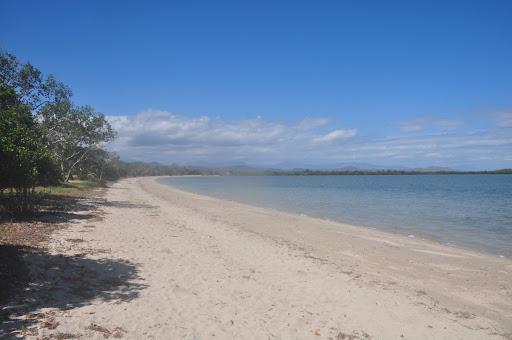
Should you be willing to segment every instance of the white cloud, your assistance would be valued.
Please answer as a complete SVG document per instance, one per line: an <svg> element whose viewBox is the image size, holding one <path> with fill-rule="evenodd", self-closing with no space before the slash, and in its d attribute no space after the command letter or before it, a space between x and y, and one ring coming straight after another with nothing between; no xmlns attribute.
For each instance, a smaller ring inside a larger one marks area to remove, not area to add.
<svg viewBox="0 0 512 340"><path fill-rule="evenodd" d="M450 128L464 124L461 120L443 119L438 119L431 117L420 117L409 120L403 120L398 122L401 131L406 132L415 132L424 130L429 126L442 128L447 129L445 128Z"/></svg>
<svg viewBox="0 0 512 340"><path fill-rule="evenodd" d="M315 149L314 142L322 139L326 141L345 140L355 135L356 129L336 130L324 136L319 137L328 121L324 118L306 118L299 122L288 124L268 121L260 117L229 122L218 118L212 118L207 116L193 117L175 114L163 111L150 110L133 116L110 116L109 119L118 134L118 138L113 142L111 148L125 158L149 161L149 160L167 162L172 161L181 162L232 161L249 162L261 160L277 160L284 155L295 157L305 150Z"/></svg>
<svg viewBox="0 0 512 340"><path fill-rule="evenodd" d="M326 134L320 137L315 138L313 142L322 143L326 143L336 141L345 140L354 137L357 133L357 129L352 128L350 129L338 129Z"/></svg>
<svg viewBox="0 0 512 340"><path fill-rule="evenodd" d="M501 128L512 128L512 112L500 112L502 113L498 113L494 114L496 122L496 125Z"/></svg>
<svg viewBox="0 0 512 340"><path fill-rule="evenodd" d="M308 130L313 129L324 126L328 123L328 119L324 118L316 118L306 117L298 124L298 128L304 130Z"/></svg>
<svg viewBox="0 0 512 340"><path fill-rule="evenodd" d="M510 167L512 164L507 159L512 152L512 135L505 133L479 132L481 133L461 133L437 134L422 136L378 139L348 144L330 151L331 161L340 162L370 162L380 164L385 164L411 166L429 166L433 165L452 166L463 166L467 165L476 168Z"/></svg>
<svg viewBox="0 0 512 340"><path fill-rule="evenodd" d="M512 135L510 129L497 129L475 133L447 131L438 134L426 133L422 136L407 135L393 138L371 138L365 135L359 136L357 128L340 128L328 123L327 119L319 118L307 118L295 123L285 123L266 120L260 117L249 119L230 121L206 116L194 117L175 114L163 111L148 111L132 116L110 116L109 119L118 133L118 138L109 146L112 150L118 152L123 159L169 163L202 164L223 164L246 163L254 165L271 166L278 164L327 164L360 162L389 165L422 166L433 165L454 166L465 164L482 168L512 166L510 156L512 152ZM449 126L456 123L450 120L437 120L434 124Z"/></svg>
<svg viewBox="0 0 512 340"><path fill-rule="evenodd" d="M131 117L125 116L113 116L109 118L113 126L119 133L126 143L133 147L166 145L171 146L192 146L196 145L223 146L260 145L274 142L281 137L286 127L281 124L269 123L259 117L234 123L227 123L219 118L215 119L205 116L195 118L177 115L162 111L147 111Z"/></svg>

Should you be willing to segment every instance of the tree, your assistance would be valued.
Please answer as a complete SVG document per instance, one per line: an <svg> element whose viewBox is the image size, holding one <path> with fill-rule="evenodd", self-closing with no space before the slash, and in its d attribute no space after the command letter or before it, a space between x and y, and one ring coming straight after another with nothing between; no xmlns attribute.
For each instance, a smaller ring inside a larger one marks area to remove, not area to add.
<svg viewBox="0 0 512 340"><path fill-rule="evenodd" d="M15 211L22 213L32 209L33 188L38 184L49 184L58 180L59 175L54 162L47 150L45 149L35 121L28 106L23 104L13 88L2 83L0 87L0 189L3 195L4 189L10 189L16 199Z"/></svg>
<svg viewBox="0 0 512 340"><path fill-rule="evenodd" d="M95 112L90 106L76 106L71 103L71 90L52 76L43 76L41 72L29 63L20 63L13 54L5 53L0 53L0 80L2 85L13 90L17 97L19 104L24 106L33 116L44 141L45 145L59 164L60 171L65 181L69 180L77 166L87 160L87 155L93 150L101 148L102 144L113 139L115 135L111 126L103 114Z"/></svg>
<svg viewBox="0 0 512 340"><path fill-rule="evenodd" d="M69 102L72 94L70 88L58 81L51 75L44 77L40 71L29 63L21 64L14 55L0 51L0 83L13 89L18 96L20 102L27 106L32 113L36 114L47 105L57 103Z"/></svg>
<svg viewBox="0 0 512 340"><path fill-rule="evenodd" d="M76 174L82 179L94 179L101 182L111 180L115 180L125 176L126 174L123 167L123 164L120 160L118 155L102 149L94 149L88 153L85 160L78 167Z"/></svg>
<svg viewBox="0 0 512 340"><path fill-rule="evenodd" d="M81 163L87 161L87 155L95 150L100 150L102 144L112 140L115 136L115 132L103 114L95 112L90 106L85 106L77 107L68 102L62 102L46 106L39 114L42 131L45 135L47 144L54 154L58 162L65 181L69 180L77 166Z"/></svg>

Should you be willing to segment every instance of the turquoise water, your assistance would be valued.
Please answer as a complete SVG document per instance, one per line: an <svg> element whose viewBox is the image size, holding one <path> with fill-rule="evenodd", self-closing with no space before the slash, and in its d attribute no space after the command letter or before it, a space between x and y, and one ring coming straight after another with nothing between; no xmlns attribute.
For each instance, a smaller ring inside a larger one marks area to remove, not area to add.
<svg viewBox="0 0 512 340"><path fill-rule="evenodd" d="M183 190L275 209L329 219L394 232L426 238L447 244L508 257L512 257L512 175L405 175L399 176L272 176L265 177L249 176L176 177L160 178L161 182Z"/></svg>

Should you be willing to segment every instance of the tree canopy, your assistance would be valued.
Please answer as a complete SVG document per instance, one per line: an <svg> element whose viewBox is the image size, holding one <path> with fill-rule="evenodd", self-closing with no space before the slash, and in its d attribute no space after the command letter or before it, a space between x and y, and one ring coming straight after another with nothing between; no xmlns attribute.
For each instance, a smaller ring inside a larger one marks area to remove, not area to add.
<svg viewBox="0 0 512 340"><path fill-rule="evenodd" d="M45 186L62 180L67 181L75 175L84 175L82 169L89 168L98 162L107 164L107 160L99 162L98 157L111 157L102 148L106 142L111 141L115 136L114 131L105 116L89 106L77 106L71 102L72 93L68 86L58 81L51 75L46 76L38 69L29 63L22 63L12 54L0 52L0 189L3 196L7 190L17 201L16 210L22 212L30 208L31 196L34 187L38 185ZM98 172L89 172L87 176L96 176ZM91 165L84 164L90 161Z"/></svg>
<svg viewBox="0 0 512 340"><path fill-rule="evenodd" d="M86 162L89 158L86 156L94 150L101 149L101 144L113 140L115 133L103 114L95 112L93 108L89 106L74 106L67 102L63 102L49 105L39 113L41 128L46 137L46 143L53 153L55 158L59 164L65 181L69 180L72 175L73 170L82 162Z"/></svg>

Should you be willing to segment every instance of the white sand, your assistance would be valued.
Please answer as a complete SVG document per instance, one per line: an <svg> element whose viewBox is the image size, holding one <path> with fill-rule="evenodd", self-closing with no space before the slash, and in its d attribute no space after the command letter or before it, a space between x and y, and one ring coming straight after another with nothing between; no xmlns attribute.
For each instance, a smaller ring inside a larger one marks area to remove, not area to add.
<svg viewBox="0 0 512 340"><path fill-rule="evenodd" d="M109 259L120 265L100 266L94 277L84 278L84 289L103 291L70 307L69 311L55 311L54 329L41 328L38 337L65 333L80 334L83 339L102 339L106 336L133 339L217 338L222 339L367 339L499 339L512 337L512 261L439 245L418 239L235 203L182 192L157 183L153 178L121 180L107 191L103 221L83 220L56 234L50 245L53 251L70 255L85 252L88 260ZM122 263L133 265L136 273L126 274ZM66 239L84 239L82 243L71 243Z"/></svg>

